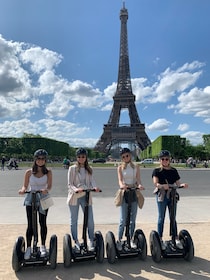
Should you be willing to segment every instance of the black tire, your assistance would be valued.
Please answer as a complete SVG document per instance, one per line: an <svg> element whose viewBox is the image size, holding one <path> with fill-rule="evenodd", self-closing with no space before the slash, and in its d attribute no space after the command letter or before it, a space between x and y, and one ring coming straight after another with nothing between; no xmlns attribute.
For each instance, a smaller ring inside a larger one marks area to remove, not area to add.
<svg viewBox="0 0 210 280"><path fill-rule="evenodd" d="M52 235L50 240L49 255L49 259L50 267L53 269L55 269L57 265L57 237L56 235Z"/></svg>
<svg viewBox="0 0 210 280"><path fill-rule="evenodd" d="M8 165L7 167L10 171L12 168L12 166Z"/></svg>
<svg viewBox="0 0 210 280"><path fill-rule="evenodd" d="M139 258L139 259L144 260L147 258L147 243L146 238L142 230L139 229L135 231L134 237L134 241L137 245L137 248L140 249Z"/></svg>
<svg viewBox="0 0 210 280"><path fill-rule="evenodd" d="M116 259L116 250L115 239L114 235L110 230L108 233L107 231L106 238L106 252L107 258L109 263L111 264L115 263Z"/></svg>
<svg viewBox="0 0 210 280"><path fill-rule="evenodd" d="M98 263L102 263L104 259L104 242L103 237L100 231L96 231L98 232L95 232L96 248L96 259Z"/></svg>
<svg viewBox="0 0 210 280"><path fill-rule="evenodd" d="M156 231L152 231L150 234L150 248L153 261L157 262L157 263L161 261L161 245L159 236L157 232Z"/></svg>
<svg viewBox="0 0 210 280"><path fill-rule="evenodd" d="M187 261L191 261L194 257L194 246L191 236L187 230L181 230L179 234L179 238L181 242L183 245L185 253L184 254L184 259Z"/></svg>
<svg viewBox="0 0 210 280"><path fill-rule="evenodd" d="M25 242L24 237L20 236L21 237L18 237L15 243L13 248L12 261L12 267L15 272L19 271L21 267L23 259L24 259L25 246Z"/></svg>
<svg viewBox="0 0 210 280"><path fill-rule="evenodd" d="M71 238L69 234L65 234L65 236L63 238L63 260L64 266L65 268L70 267L72 259L72 249Z"/></svg>

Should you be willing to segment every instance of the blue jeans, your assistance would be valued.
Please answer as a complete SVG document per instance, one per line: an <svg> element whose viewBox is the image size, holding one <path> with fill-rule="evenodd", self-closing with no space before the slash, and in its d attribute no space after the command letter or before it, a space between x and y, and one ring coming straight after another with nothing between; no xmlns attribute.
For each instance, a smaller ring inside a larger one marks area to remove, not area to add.
<svg viewBox="0 0 210 280"><path fill-rule="evenodd" d="M72 237L74 241L77 241L78 239L78 220L79 206L81 206L84 214L85 204L85 196L77 199L77 205L69 205L70 213L70 225ZM88 208L88 235L90 240L94 240L94 223L92 205L89 205Z"/></svg>
<svg viewBox="0 0 210 280"><path fill-rule="evenodd" d="M120 207L120 220L118 232L118 240L121 240L123 236L124 230L126 225L127 213L128 209L128 205L125 201L125 198L123 198L123 201L121 206ZM134 233L136 221L136 218L138 206L136 201L131 203L131 208L130 225L130 229L129 234L130 232L130 238L132 238Z"/></svg>
<svg viewBox="0 0 210 280"><path fill-rule="evenodd" d="M167 207L169 212L169 218L171 215L171 211L170 207L171 203L171 199L169 198L165 195L163 201L158 201L158 195L156 195L157 204L158 208L158 223L157 228L159 236L162 238L163 234L164 224L166 211ZM174 235L177 236L177 224L175 219L174 228L174 229L170 227L170 236L172 236L173 231L174 233ZM177 202L175 205L175 217L176 219L176 214Z"/></svg>

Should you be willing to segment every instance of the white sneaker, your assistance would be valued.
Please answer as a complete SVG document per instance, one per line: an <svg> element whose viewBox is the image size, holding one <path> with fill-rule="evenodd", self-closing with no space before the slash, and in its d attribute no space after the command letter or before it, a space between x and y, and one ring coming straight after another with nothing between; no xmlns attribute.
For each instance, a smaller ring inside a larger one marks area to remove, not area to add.
<svg viewBox="0 0 210 280"><path fill-rule="evenodd" d="M29 260L31 256L31 247L27 247L26 252L25 250L24 258L25 260Z"/></svg>
<svg viewBox="0 0 210 280"><path fill-rule="evenodd" d="M131 240L130 245L131 243L131 248L133 249L137 249L137 246L135 242L133 241L135 240Z"/></svg>
<svg viewBox="0 0 210 280"><path fill-rule="evenodd" d="M89 246L88 247L89 251L94 251L95 250L94 241L92 240L89 241Z"/></svg>
<svg viewBox="0 0 210 280"><path fill-rule="evenodd" d="M116 246L118 251L122 251L122 242L121 241L117 241Z"/></svg>
<svg viewBox="0 0 210 280"><path fill-rule="evenodd" d="M46 246L45 245L41 245L40 248L41 257L45 257L47 253L46 248Z"/></svg>
<svg viewBox="0 0 210 280"><path fill-rule="evenodd" d="M183 248L183 246L180 240L177 239L175 242L176 242L176 246L177 248L182 250Z"/></svg>
<svg viewBox="0 0 210 280"><path fill-rule="evenodd" d="M80 241L75 241L75 251L80 251L80 246L81 246L79 242Z"/></svg>
<svg viewBox="0 0 210 280"><path fill-rule="evenodd" d="M161 242L161 248L163 251L166 250L166 245L164 241L162 239Z"/></svg>

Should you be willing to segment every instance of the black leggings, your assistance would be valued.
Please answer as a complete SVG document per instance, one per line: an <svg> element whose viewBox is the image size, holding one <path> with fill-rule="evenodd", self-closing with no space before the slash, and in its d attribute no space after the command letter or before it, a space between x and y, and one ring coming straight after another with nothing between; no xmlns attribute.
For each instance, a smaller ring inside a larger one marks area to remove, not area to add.
<svg viewBox="0 0 210 280"><path fill-rule="evenodd" d="M32 206L26 206L26 210L28 225L26 232L27 247L31 247L31 243L33 234L32 214ZM45 215L38 212L39 218L40 229L41 239L41 245L45 245L47 234L47 226L46 222L47 218L48 210L49 209L45 210Z"/></svg>

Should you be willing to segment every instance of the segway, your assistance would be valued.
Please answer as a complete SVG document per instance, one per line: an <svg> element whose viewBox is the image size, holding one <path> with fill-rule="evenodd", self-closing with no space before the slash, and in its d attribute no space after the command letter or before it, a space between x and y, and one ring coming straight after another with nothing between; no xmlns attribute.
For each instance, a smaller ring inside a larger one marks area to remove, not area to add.
<svg viewBox="0 0 210 280"><path fill-rule="evenodd" d="M137 188L128 188L128 201L127 206L128 208L126 220L125 238L126 239L121 241L122 246L122 250L118 250L117 246L113 232L109 231L107 232L106 237L106 251L108 262L111 264L115 263L117 258L120 259L124 258L137 257L142 260L145 260L147 256L147 244L145 236L142 230L141 229L137 229L134 234L134 243L136 244L137 248L133 248L131 247L131 243L129 231L130 225L131 207L133 191L137 190L135 189Z"/></svg>
<svg viewBox="0 0 210 280"><path fill-rule="evenodd" d="M169 185L170 193L171 197L170 214L170 235L172 232L172 239L168 241L165 241L166 249L163 250L161 246L161 241L158 232L154 231L155 230L151 231L150 236L150 247L152 258L156 263L160 262L162 258L183 258L187 261L191 261L193 259L194 255L194 245L191 237L188 231L184 229L180 231L178 237L183 247L183 249L181 249L176 246L175 225L176 222L175 217L176 199L177 201L176 194L177 194L176 189L178 188L182 188L182 186L179 187L175 185Z"/></svg>
<svg viewBox="0 0 210 280"><path fill-rule="evenodd" d="M25 266L46 265L49 261L51 269L55 269L57 264L57 237L56 235L52 235L50 239L49 250L47 250L47 252L45 256L41 256L40 248L38 245L38 228L37 217L38 207L36 202L37 198L37 194L41 192L39 191L34 191L36 192L32 192L31 191L32 197L32 212L33 234L33 245L30 259L26 260L24 259L25 247L25 240L23 236L19 236L16 241L13 248L12 261L12 267L15 272L19 271L21 267ZM30 192L26 192L26 193L30 193Z"/></svg>
<svg viewBox="0 0 210 280"><path fill-rule="evenodd" d="M100 231L96 231L94 235L94 251L88 249L87 240L88 217L89 196L91 191L95 191L95 189L84 189L83 192L85 192L85 201L86 201L85 205L83 223L83 231L82 235L83 243L81 243L79 251L72 246L71 238L69 234L65 234L63 238L63 259L64 267L67 267L66 268L71 266L72 262L76 262L88 260L95 260L99 263L102 263L104 259L104 242L103 237Z"/></svg>

